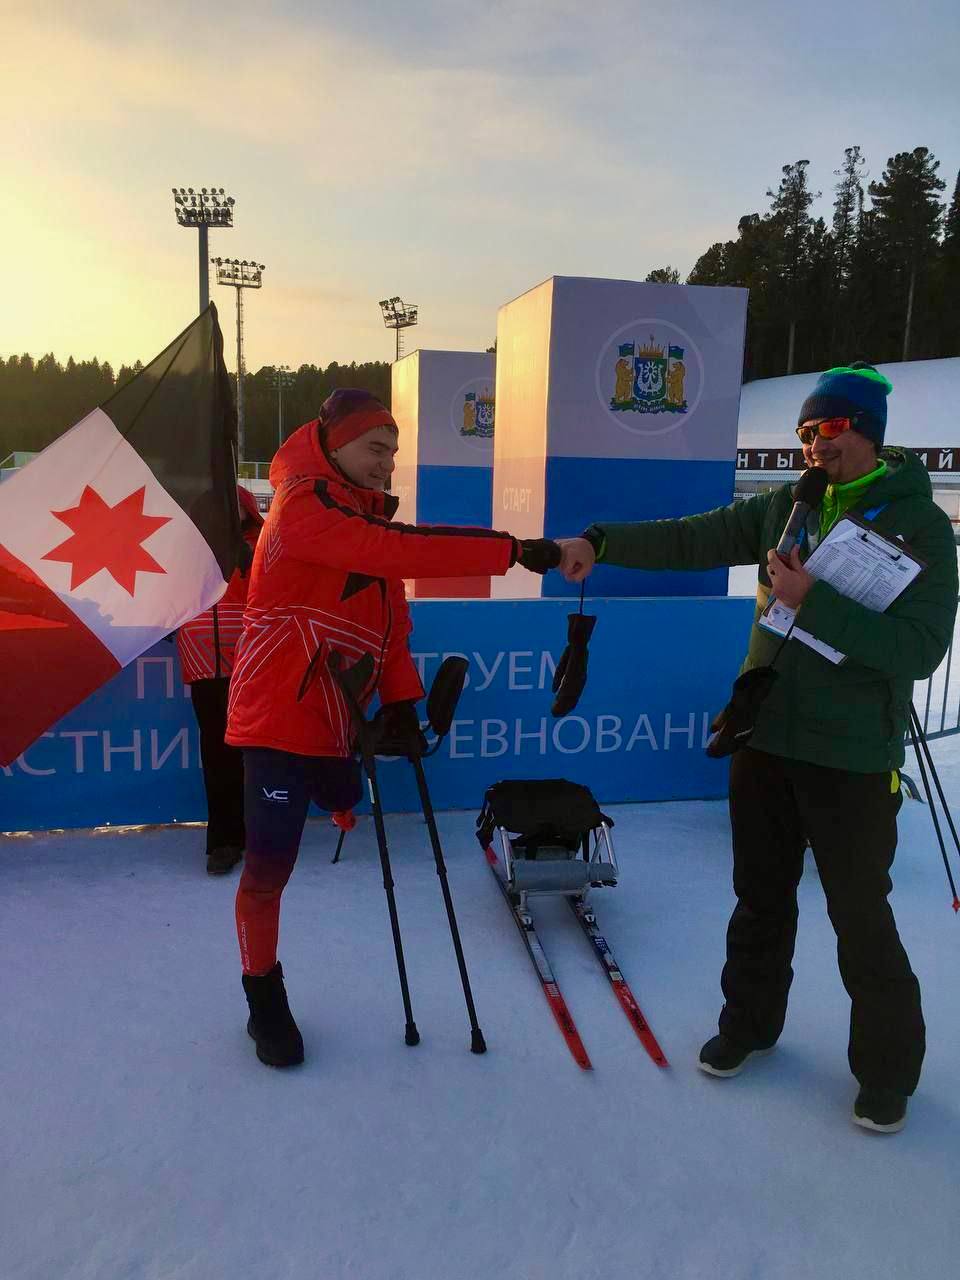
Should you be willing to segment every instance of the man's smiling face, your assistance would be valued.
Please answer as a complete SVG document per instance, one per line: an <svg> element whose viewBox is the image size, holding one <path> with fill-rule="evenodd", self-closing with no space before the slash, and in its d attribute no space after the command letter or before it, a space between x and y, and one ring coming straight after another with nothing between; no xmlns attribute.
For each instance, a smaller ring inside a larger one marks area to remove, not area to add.
<svg viewBox="0 0 960 1280"><path fill-rule="evenodd" d="M853 428L830 440L816 434L811 445L803 444L803 454L807 466L817 466L825 471L831 484L846 484L867 474L877 467L877 451L872 441ZM801 425L814 426L822 419L811 419Z"/></svg>
<svg viewBox="0 0 960 1280"><path fill-rule="evenodd" d="M355 439L332 451L330 455L347 477L355 484L361 487L382 491L384 490L395 468L395 458L398 448L398 436L396 431L386 426L377 426Z"/></svg>

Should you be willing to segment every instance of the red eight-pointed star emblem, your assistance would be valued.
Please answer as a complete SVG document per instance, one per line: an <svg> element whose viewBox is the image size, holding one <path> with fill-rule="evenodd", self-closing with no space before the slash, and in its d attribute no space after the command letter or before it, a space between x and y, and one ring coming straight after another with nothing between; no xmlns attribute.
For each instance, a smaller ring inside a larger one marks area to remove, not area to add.
<svg viewBox="0 0 960 1280"><path fill-rule="evenodd" d="M91 486L86 486L76 507L51 513L72 530L72 536L44 555L42 559L71 563L71 591L102 570L106 570L123 589L134 596L137 571L165 574L165 570L140 544L172 518L144 515L145 485L111 508Z"/></svg>

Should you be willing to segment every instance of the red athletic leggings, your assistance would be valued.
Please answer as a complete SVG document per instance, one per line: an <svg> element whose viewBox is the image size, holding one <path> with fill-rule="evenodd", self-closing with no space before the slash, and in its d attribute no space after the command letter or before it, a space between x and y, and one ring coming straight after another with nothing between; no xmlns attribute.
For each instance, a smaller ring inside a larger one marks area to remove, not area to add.
<svg viewBox="0 0 960 1280"><path fill-rule="evenodd" d="M236 899L236 925L244 974L259 976L267 973L276 965L281 896L296 862L310 801L331 812L351 809L362 796L359 763L353 758L311 757L262 748L244 748L244 812L247 839L245 859Z"/></svg>

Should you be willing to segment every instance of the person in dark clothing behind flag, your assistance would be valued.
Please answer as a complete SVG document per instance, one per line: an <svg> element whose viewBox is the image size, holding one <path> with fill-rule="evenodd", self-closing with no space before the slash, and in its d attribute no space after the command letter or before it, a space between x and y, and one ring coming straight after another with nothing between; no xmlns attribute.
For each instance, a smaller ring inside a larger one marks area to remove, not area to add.
<svg viewBox="0 0 960 1280"><path fill-rule="evenodd" d="M199 727L202 769L207 806L206 869L209 875L225 875L242 859L245 842L243 807L243 753L225 743L229 683L234 664L236 646L240 636L249 582L249 570L263 521L252 492L238 485L237 490L241 514L241 530L246 554L243 562L234 572L219 602L181 627L176 636L184 682L189 685L193 707Z"/></svg>
<svg viewBox="0 0 960 1280"><path fill-rule="evenodd" d="M303 1062L303 1040L289 1009L277 949L281 894L293 870L310 801L331 812L351 810L361 797L360 768L354 753L349 711L326 663L334 651L350 666L370 654L375 673L363 701L378 693L382 706L378 715L389 738L402 740L420 731L416 704L424 692L407 643L411 630L403 578L504 574L516 562L538 574L559 564L559 547L547 539L519 541L509 534L488 529L393 524L398 500L385 492L398 448L398 427L389 411L367 391L335 391L323 404L318 418L294 431L275 456L269 474L276 494L254 557L247 607L230 692L226 742L244 750L246 856L235 905L245 993L250 1011L248 1031L264 1064L281 1067Z"/></svg>
<svg viewBox="0 0 960 1280"><path fill-rule="evenodd" d="M889 1133L902 1129L924 1056L925 1031L919 986L900 940L889 899L901 796L898 770L902 766L913 682L930 676L948 651L957 611L957 554L949 518L933 501L928 473L915 453L884 444L890 382L871 366L859 362L824 372L800 409L797 429L807 466L822 468L829 481L820 511L813 511L787 563L775 551L795 499L788 485L714 511L678 519L592 526L579 538L563 540L565 577L582 582L596 562L646 569L699 569L760 562L757 607L743 672L765 667L779 650L781 639L757 625L771 595L798 612L799 627L847 656L839 665L792 638L776 660L777 680L758 710L750 742L732 755L729 790L736 906L729 922L719 1032L700 1049L699 1067L713 1076L735 1076L752 1055L772 1049L784 1027L798 917L797 890L809 839L837 939L840 974L851 1001L848 1062L860 1086L851 1118L863 1128ZM802 561L848 511L890 538L902 538L927 568L883 614L874 612L806 572Z"/></svg>

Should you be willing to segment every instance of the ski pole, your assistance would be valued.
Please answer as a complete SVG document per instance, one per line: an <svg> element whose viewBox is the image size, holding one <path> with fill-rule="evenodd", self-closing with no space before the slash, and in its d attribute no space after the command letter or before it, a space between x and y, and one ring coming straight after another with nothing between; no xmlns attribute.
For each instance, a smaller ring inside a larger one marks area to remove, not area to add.
<svg viewBox="0 0 960 1280"><path fill-rule="evenodd" d="M341 655L335 651L328 656L328 668L344 695L355 725L361 758L367 776L386 897L406 1022L405 1043L411 1047L420 1043L420 1036L413 1017L388 848L377 779L375 756L368 723L363 715L354 685L364 687L369 681L372 671L372 659L367 655L348 671L344 670Z"/></svg>
<svg viewBox="0 0 960 1280"><path fill-rule="evenodd" d="M944 839L934 803L924 757L925 753L936 788L957 849L960 855L960 842L942 788L919 717L913 704L911 703L910 736L916 755L924 788L927 798L949 885L953 895L952 905L955 912L960 912L960 899L949 864Z"/></svg>
<svg viewBox="0 0 960 1280"><path fill-rule="evenodd" d="M471 1053L480 1054L486 1053L486 1045L483 1034L478 1022L447 875L446 867L421 758L415 751L409 757L415 773L423 814L428 830L456 957L471 1029Z"/></svg>

